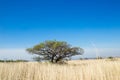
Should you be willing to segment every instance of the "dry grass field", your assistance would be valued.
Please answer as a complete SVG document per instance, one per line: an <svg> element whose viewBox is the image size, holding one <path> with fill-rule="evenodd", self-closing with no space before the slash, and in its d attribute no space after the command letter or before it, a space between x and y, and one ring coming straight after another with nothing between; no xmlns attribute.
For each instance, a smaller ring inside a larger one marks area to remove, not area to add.
<svg viewBox="0 0 120 80"><path fill-rule="evenodd" d="M78 61L80 60L73 61L69 61L67 65L60 65L45 63L29 62L10 63L0 63L0 80L120 80L120 61L119 59L114 61L108 60L86 60Z"/></svg>

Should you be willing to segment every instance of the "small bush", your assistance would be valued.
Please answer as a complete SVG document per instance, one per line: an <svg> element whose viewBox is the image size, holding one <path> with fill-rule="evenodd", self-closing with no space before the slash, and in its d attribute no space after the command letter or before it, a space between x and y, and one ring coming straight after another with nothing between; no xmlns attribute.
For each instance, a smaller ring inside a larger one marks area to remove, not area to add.
<svg viewBox="0 0 120 80"><path fill-rule="evenodd" d="M0 60L0 62L29 62L26 60Z"/></svg>
<svg viewBox="0 0 120 80"><path fill-rule="evenodd" d="M100 56L99 56L95 59L104 59Z"/></svg>
<svg viewBox="0 0 120 80"><path fill-rule="evenodd" d="M107 58L108 60L112 61L116 61L118 59L116 58L115 58L111 56Z"/></svg>
<svg viewBox="0 0 120 80"><path fill-rule="evenodd" d="M113 59L115 58L111 56L109 57L107 58L109 59Z"/></svg>

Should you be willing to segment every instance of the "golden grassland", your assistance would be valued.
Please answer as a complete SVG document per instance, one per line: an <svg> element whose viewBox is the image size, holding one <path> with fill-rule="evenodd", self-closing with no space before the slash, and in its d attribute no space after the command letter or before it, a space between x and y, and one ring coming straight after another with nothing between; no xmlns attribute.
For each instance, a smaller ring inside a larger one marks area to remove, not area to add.
<svg viewBox="0 0 120 80"><path fill-rule="evenodd" d="M72 61L68 61L68 64L64 65L59 65L47 63L30 62L8 63L0 63L0 80L120 80L120 59L114 60L107 60L104 59L100 60L84 60L78 61L80 60Z"/></svg>

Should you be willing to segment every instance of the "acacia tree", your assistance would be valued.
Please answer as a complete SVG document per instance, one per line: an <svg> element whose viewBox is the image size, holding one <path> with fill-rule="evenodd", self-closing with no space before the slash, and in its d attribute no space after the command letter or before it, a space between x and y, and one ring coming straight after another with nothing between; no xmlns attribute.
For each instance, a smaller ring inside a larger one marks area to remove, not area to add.
<svg viewBox="0 0 120 80"><path fill-rule="evenodd" d="M66 42L62 41L58 41L55 40L51 41L46 41L34 46L35 47L29 48L28 47L27 51L32 54L36 54L40 56L38 57L43 60L48 60L52 62L53 63L57 63L57 62L62 60L66 58L69 58L76 55L82 55L84 51L83 50L82 48L78 47L73 47Z"/></svg>

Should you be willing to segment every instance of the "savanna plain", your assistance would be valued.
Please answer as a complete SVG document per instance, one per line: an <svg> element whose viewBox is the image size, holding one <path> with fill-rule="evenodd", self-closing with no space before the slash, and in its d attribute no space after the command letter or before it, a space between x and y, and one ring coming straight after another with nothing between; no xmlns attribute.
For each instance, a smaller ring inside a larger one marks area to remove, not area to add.
<svg viewBox="0 0 120 80"><path fill-rule="evenodd" d="M112 60L107 59L93 60L78 60L68 61L67 64L53 64L49 63L35 62L4 62L5 63L1 62L0 65L0 80L120 80L120 59L116 58L118 59Z"/></svg>

